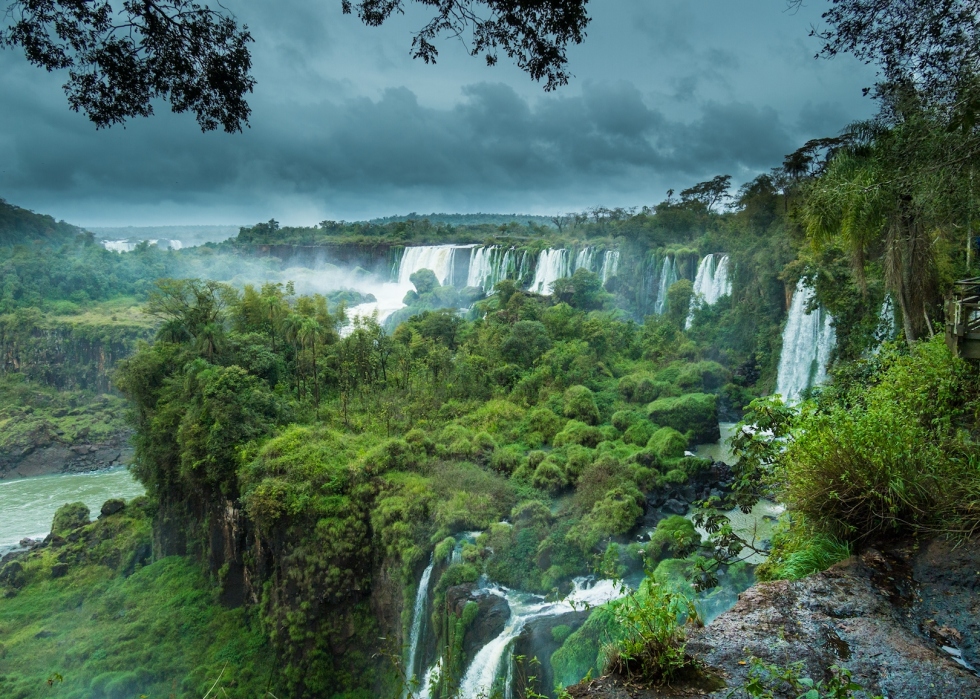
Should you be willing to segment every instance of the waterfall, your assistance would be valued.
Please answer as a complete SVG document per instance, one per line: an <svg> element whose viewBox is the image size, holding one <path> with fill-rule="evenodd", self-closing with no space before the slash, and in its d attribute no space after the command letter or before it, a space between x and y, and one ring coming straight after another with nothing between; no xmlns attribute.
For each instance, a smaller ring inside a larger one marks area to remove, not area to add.
<svg viewBox="0 0 980 699"><path fill-rule="evenodd" d="M421 683L418 688L417 699L429 699L430 695L431 687L434 683L438 683L441 672L441 667L442 659L438 658L435 663L426 670Z"/></svg>
<svg viewBox="0 0 980 699"><path fill-rule="evenodd" d="M410 278L412 274L422 269L432 270L441 285L453 284L455 256L457 250L472 248L472 245L438 245L436 246L415 246L405 248L398 270L397 283L402 284L410 284Z"/></svg>
<svg viewBox="0 0 980 699"><path fill-rule="evenodd" d="M539 294L550 294L553 283L558 279L569 276L568 253L567 249L545 249L539 254L534 279L529 290Z"/></svg>
<svg viewBox="0 0 980 699"><path fill-rule="evenodd" d="M688 316L684 328L690 328L695 310L703 305L713 305L723 296L731 294L731 283L728 272L729 255L721 255L709 254L704 257L699 264L693 288L693 295Z"/></svg>
<svg viewBox="0 0 980 699"><path fill-rule="evenodd" d="M424 630L424 623L430 578L434 567L434 560L430 559L430 563L422 574L416 596L413 613L408 660L406 666L406 681L410 682L416 675L416 657L421 637ZM408 695L408 687L404 694Z"/></svg>
<svg viewBox="0 0 980 699"><path fill-rule="evenodd" d="M582 249L576 256L574 267L571 271L573 272L580 268L584 268L592 272L592 269L595 251L593 247L587 246Z"/></svg>
<svg viewBox="0 0 980 699"><path fill-rule="evenodd" d="M654 310L655 314L662 315L667 309L667 293L671 285L678 281L678 273L675 259L666 255L661 268L659 288Z"/></svg>
<svg viewBox="0 0 980 699"><path fill-rule="evenodd" d="M619 257L620 253L617 249L612 251L606 251L603 256L603 260L600 273L603 285L607 282L609 278L616 275L618 270Z"/></svg>
<svg viewBox="0 0 980 699"><path fill-rule="evenodd" d="M820 307L808 315L806 309L814 294L812 289L806 286L801 278L794 293L783 335L782 350L779 362L776 392L787 402L796 402L805 390L826 381L827 376L827 365L836 340L832 317Z"/></svg>
<svg viewBox="0 0 980 699"><path fill-rule="evenodd" d="M499 281L518 276L518 266L515 261L516 255L514 248L503 249L499 246L473 247L470 255L466 286L480 287L489 293Z"/></svg>
<svg viewBox="0 0 980 699"><path fill-rule="evenodd" d="M583 605L597 606L619 598L621 594L618 585L610 580L602 580L592 584L585 578L578 578L573 581L573 591L566 599L552 603L540 596L506 589L502 591L510 607L511 615L500 634L478 652L462 679L459 696L463 699L474 699L488 695L495 681L500 677L503 663L508 662L508 672L512 661L510 651L513 642L521 633L528 622L534 619L559 615L576 610L575 603L580 610Z"/></svg>

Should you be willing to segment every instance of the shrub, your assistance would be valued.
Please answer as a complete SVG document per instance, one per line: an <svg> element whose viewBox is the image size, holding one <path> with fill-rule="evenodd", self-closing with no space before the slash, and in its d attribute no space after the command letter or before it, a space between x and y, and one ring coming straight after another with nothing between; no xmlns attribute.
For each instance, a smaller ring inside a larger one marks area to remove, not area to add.
<svg viewBox="0 0 980 699"><path fill-rule="evenodd" d="M676 557L679 552L683 552L700 543L701 538L691 521L680 515L672 515L658 523L646 548L646 558L651 561L657 561L665 557Z"/></svg>
<svg viewBox="0 0 980 699"><path fill-rule="evenodd" d="M663 427L658 430L651 436L646 445L648 448L653 450L661 461L667 459L683 457L687 444L687 439L676 430L670 427Z"/></svg>
<svg viewBox="0 0 980 699"><path fill-rule="evenodd" d="M527 417L526 424L529 431L537 432L541 434L546 441L550 440L562 429L562 420L550 410L546 408L537 408L529 413Z"/></svg>
<svg viewBox="0 0 980 699"><path fill-rule="evenodd" d="M624 442L638 446L645 446L658 428L650 422L644 419L635 423L626 430L623 439Z"/></svg>
<svg viewBox="0 0 980 699"><path fill-rule="evenodd" d="M82 527L90 523L90 512L88 507L82 502L75 502L61 506L56 512L53 519L51 530L53 534L60 535L64 535L74 530Z"/></svg>
<svg viewBox="0 0 980 699"><path fill-rule="evenodd" d="M660 398L647 405L647 413L651 421L660 425L674 428L680 432L692 432L694 439L701 443L711 443L721 438L717 419L716 404L716 396L702 393L692 393L675 398Z"/></svg>
<svg viewBox="0 0 980 699"><path fill-rule="evenodd" d="M454 549L456 544L456 542L454 538L450 536L439 542L434 549L433 557L436 562L448 560Z"/></svg>
<svg viewBox="0 0 980 699"><path fill-rule="evenodd" d="M598 428L590 426L576 420L570 420L565 426L563 430L555 436L552 442L555 447L571 444L577 444L593 448L599 444L604 437Z"/></svg>
<svg viewBox="0 0 980 699"><path fill-rule="evenodd" d="M572 445L566 448L566 457L565 472L569 484L574 485L583 471L592 463L593 454L591 450L579 445Z"/></svg>
<svg viewBox="0 0 980 699"><path fill-rule="evenodd" d="M511 473L519 466L521 459L521 454L519 449L512 446L497 448L493 453L490 460L490 466L497 471L507 474Z"/></svg>
<svg viewBox="0 0 980 699"><path fill-rule="evenodd" d="M566 477L561 465L549 458L543 461L535 470L532 477L532 484L537 488L550 492L556 492L566 485Z"/></svg>
<svg viewBox="0 0 980 699"><path fill-rule="evenodd" d="M685 391L714 391L722 387L729 380L730 372L714 361L703 361L687 365L679 374L675 382L678 387Z"/></svg>
<svg viewBox="0 0 980 699"><path fill-rule="evenodd" d="M635 411L627 410L621 410L613 413L611 420L612 425L621 432L625 432L634 424L643 417Z"/></svg>
<svg viewBox="0 0 980 699"><path fill-rule="evenodd" d="M592 426L599 422L599 412L593 392L585 386L573 386L566 390L564 397L564 415L569 418L583 422Z"/></svg>
<svg viewBox="0 0 980 699"><path fill-rule="evenodd" d="M980 474L976 467L979 448L961 433L960 420L972 420L977 408L976 384L964 362L953 357L940 337L916 345L907 356L886 348L879 360L882 368L866 383L858 383L821 411L804 411L796 426L795 437L783 456L785 487L781 497L819 529L845 538L857 533L864 537L899 530L968 532L980 525L980 510L975 504L980 496Z"/></svg>

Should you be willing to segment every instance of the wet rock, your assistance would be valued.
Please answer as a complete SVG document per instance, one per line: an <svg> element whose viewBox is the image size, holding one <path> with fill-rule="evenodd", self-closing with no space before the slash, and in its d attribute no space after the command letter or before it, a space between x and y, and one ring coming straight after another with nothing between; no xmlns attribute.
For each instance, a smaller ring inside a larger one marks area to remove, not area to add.
<svg viewBox="0 0 980 699"><path fill-rule="evenodd" d="M460 618L468 602L475 602L478 606L477 614L466 630L463 642L463 650L468 663L483 646L500 634L510 616L510 608L503 596L478 587L474 583L450 587L445 595L449 608Z"/></svg>
<svg viewBox="0 0 980 699"><path fill-rule="evenodd" d="M830 666L837 665L852 671L853 679L872 694L905 699L932 699L980 696L980 679L971 668L978 667L977 644L980 634L976 603L980 574L980 540L955 547L948 542L936 541L918 549L914 542L885 550L870 549L821 573L800 580L758 584L740 595L738 603L707 626L690 632L686 649L727 684L729 689L698 692L719 699L746 682L751 656L782 666L800 660L808 677L821 680ZM587 685L578 685L570 692L572 696L605 699L624 697L621 677L611 676ZM647 697L689 696L676 688L668 692L630 691L627 695L640 699Z"/></svg>
<svg viewBox="0 0 980 699"><path fill-rule="evenodd" d="M126 503L121 499L110 499L103 504L101 508L101 513L100 517L107 517L117 513L124 509Z"/></svg>

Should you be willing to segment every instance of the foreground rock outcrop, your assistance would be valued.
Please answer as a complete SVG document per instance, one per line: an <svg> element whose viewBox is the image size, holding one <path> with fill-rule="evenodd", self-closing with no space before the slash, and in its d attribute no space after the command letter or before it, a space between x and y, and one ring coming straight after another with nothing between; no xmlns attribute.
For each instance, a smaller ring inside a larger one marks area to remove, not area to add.
<svg viewBox="0 0 980 699"><path fill-rule="evenodd" d="M705 662L708 681L694 681L668 688L645 689L632 686L624 676L608 676L569 688L573 697L623 698L701 696L724 697L746 681L750 665L746 662L751 656L782 666L801 661L809 678L822 679L833 664L850 670L855 680L871 693L895 699L919 699L980 697L980 679L972 668L980 666L980 541L958 545L937 540L883 549L869 549L821 573L800 580L758 584L741 594L735 607L689 635L688 652Z"/></svg>

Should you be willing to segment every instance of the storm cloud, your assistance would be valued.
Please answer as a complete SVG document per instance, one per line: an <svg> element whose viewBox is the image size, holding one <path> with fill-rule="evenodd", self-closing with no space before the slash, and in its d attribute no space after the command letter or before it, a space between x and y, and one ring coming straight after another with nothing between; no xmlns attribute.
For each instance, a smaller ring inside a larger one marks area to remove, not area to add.
<svg viewBox="0 0 980 699"><path fill-rule="evenodd" d="M814 62L802 17L786 17L779 2L746 2L736 20L724 2L651 4L622 0L596 6L590 38L570 56L577 78L569 87L547 95L510 65L488 70L451 43L435 68L407 59L408 31L421 23L416 12L381 30L366 29L330 11L324 4L291 0L272 12L271 4L248 3L238 9L255 33L258 86L250 128L242 134L200 133L189 115L172 115L163 104L153 118L101 131L67 109L57 77L34 70L14 51L0 51L0 197L83 224L245 223L274 217L290 223L311 223L326 218L351 220L414 210L520 210L532 213L578 210L592 205L625 206L657 203L667 191L725 172L741 182L774 165L806 139L835 133L849 121L866 115L872 106L860 96L860 88L874 77L853 62Z"/></svg>

